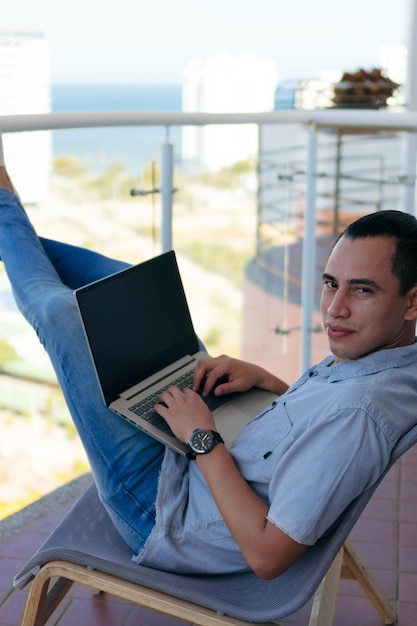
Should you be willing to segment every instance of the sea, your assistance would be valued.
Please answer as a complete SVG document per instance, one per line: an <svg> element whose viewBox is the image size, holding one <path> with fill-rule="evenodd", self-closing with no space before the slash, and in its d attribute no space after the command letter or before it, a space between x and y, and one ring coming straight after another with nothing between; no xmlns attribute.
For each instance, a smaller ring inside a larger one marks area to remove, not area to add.
<svg viewBox="0 0 417 626"><path fill-rule="evenodd" d="M121 163L133 175L139 175L145 166L159 158L161 144L166 140L166 129L162 127L108 127L104 128L59 130L52 131L52 142L53 158L60 156L72 156L90 173L100 173L113 163ZM138 110L151 111L182 111L182 85L108 84L52 84L51 89L52 112L126 111ZM170 127L169 140L174 146L174 158L178 160L181 155L181 127Z"/></svg>

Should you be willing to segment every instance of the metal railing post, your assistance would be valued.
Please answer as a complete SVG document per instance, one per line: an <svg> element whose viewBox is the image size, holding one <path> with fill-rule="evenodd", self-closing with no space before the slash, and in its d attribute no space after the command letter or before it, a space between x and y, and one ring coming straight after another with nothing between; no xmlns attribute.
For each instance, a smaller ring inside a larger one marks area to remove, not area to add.
<svg viewBox="0 0 417 626"><path fill-rule="evenodd" d="M416 63L417 45L416 27L417 25L417 0L409 0L408 30L407 45L407 59L405 89L405 101L407 109L413 112L417 112L417 67ZM404 211L413 215L417 215L416 200L416 192L415 185L417 158L417 134L414 132L407 132L405 139L405 174L406 178L404 194Z"/></svg>
<svg viewBox="0 0 417 626"><path fill-rule="evenodd" d="M417 216L416 203L416 190L415 183L417 159L417 134L414 132L407 132L405 139L405 177L404 200L404 205L403 210L408 213Z"/></svg>
<svg viewBox="0 0 417 626"><path fill-rule="evenodd" d="M309 126L308 147L307 180L304 238L303 246L302 269L301 301L302 305L301 342L301 364L302 372L306 370L311 364L312 322L314 306L315 272L316 274L315 261L315 228L316 180L317 148L317 131L315 123Z"/></svg>
<svg viewBox="0 0 417 626"><path fill-rule="evenodd" d="M172 215L173 191L173 145L167 142L161 146L161 182L160 187L162 207L161 234L161 246L162 252L166 252L172 249Z"/></svg>

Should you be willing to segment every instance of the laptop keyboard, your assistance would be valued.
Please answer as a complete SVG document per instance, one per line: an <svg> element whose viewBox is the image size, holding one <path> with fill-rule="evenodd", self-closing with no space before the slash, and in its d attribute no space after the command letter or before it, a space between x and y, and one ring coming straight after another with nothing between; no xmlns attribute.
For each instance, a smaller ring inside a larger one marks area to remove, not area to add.
<svg viewBox="0 0 417 626"><path fill-rule="evenodd" d="M193 371L184 374L145 398L129 407L129 410L147 421L164 432L175 437L167 423L153 408L159 401L161 393L171 386L176 386L180 389L188 388L192 388L193 384ZM229 398L222 396L218 397L213 394L209 394L209 396L202 398L210 410L214 410L225 402ZM200 398L202 396L200 392Z"/></svg>

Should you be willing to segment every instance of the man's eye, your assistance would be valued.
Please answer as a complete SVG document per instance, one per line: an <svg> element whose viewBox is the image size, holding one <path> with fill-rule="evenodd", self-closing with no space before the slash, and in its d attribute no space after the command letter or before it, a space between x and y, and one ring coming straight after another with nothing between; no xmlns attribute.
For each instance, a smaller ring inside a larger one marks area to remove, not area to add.
<svg viewBox="0 0 417 626"><path fill-rule="evenodd" d="M333 281L327 280L323 282L323 286L328 290L332 290L337 288L337 284Z"/></svg>

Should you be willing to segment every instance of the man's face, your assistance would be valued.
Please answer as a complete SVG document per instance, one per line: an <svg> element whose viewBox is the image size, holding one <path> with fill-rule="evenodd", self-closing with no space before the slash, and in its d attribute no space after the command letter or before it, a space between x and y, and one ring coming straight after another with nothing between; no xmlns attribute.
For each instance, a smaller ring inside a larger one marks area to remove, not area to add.
<svg viewBox="0 0 417 626"><path fill-rule="evenodd" d="M417 299L415 287L405 296L399 296L399 279L391 272L391 258L395 251L396 240L388 237L378 237L353 240L343 237L337 243L330 256L323 275L323 287L321 301L321 308L324 326L332 353L336 356L336 362L357 359L378 350L408 345L414 341L414 329L415 307L411 305Z"/></svg>

